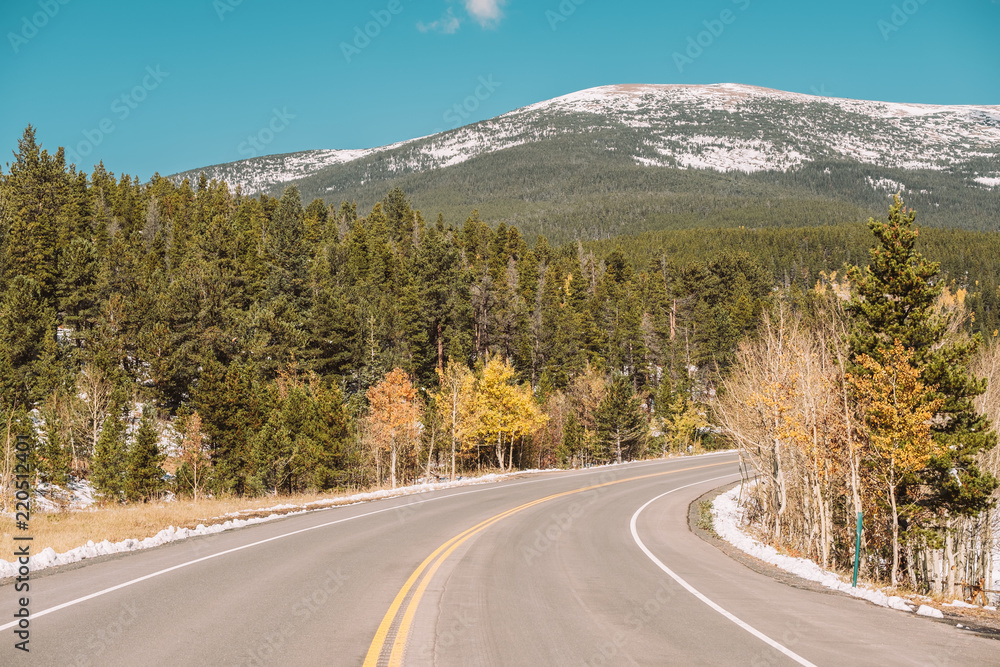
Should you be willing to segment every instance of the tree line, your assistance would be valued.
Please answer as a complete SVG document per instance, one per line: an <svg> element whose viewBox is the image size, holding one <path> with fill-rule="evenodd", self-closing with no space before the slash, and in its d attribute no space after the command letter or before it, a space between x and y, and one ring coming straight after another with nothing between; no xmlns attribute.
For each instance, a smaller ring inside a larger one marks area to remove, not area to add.
<svg viewBox="0 0 1000 667"><path fill-rule="evenodd" d="M712 259L679 264L661 256L637 269L620 249L601 257L575 243L553 248L542 235L529 243L513 225L489 226L474 212L459 225L427 220L395 189L362 216L354 204L303 203L295 187L275 197L247 197L218 182L116 177L100 165L89 175L66 165L62 148L51 154L40 147L30 126L0 183L0 387L7 430L35 433L38 470L44 481L88 477L111 499L148 499L164 489L163 465L170 469L176 487L191 492L256 494L367 485L415 478L442 464L444 470L602 462L637 457L649 447L684 446L704 436L704 405L731 363L738 341L754 328L773 291L769 274L745 254L725 251ZM411 387L418 421L386 428L377 410L386 384ZM443 376L469 374L474 402L434 422ZM648 438L650 419L664 420ZM442 461L442 437L450 460Z"/></svg>
<svg viewBox="0 0 1000 667"><path fill-rule="evenodd" d="M912 216L897 202L887 223L871 223L880 245L867 258L857 249L856 231L824 227L801 243L801 230L725 230L681 232L658 246L623 237L616 242L552 244L541 234L529 243L516 226L486 224L475 211L460 223L425 219L401 190L391 190L365 214L353 203L304 202L293 186L278 196L249 197L218 182L116 177L100 165L88 175L66 165L62 151L45 152L27 128L14 161L0 176L0 396L7 454L18 431L32 434L38 482L90 479L109 501L137 501L175 493L258 495L386 485L493 470L600 464L736 442L763 476L756 512L772 540L839 566L852 557L854 512L865 511L865 564L872 577L936 588L956 583L954 572L983 573L996 468L991 426L1000 404L976 375L998 377L997 346L976 350L984 319L975 275L953 283L916 253ZM941 231L931 245L948 259L981 256ZM837 233L857 267L844 275ZM786 281L781 268L790 256L799 263ZM0 485L12 482L2 466Z"/></svg>

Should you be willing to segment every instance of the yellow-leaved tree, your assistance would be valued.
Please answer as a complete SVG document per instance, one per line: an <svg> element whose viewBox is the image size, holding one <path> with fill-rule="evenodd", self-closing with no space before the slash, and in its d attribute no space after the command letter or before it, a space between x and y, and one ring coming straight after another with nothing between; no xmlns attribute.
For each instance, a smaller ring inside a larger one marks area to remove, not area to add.
<svg viewBox="0 0 1000 667"><path fill-rule="evenodd" d="M476 378L469 368L462 363L450 360L443 370L438 368L439 389L432 396L438 415L450 438L451 450L450 481L455 481L456 459L456 452L465 437L463 415L470 413L469 406L473 396Z"/></svg>
<svg viewBox="0 0 1000 667"><path fill-rule="evenodd" d="M502 357L494 356L488 359L475 381L472 400L468 404L465 416L465 433L470 436L467 444L478 443L486 446L495 445L498 464L501 469L512 469L514 445L519 438L533 434L547 419L536 404L530 385L514 385L514 370Z"/></svg>
<svg viewBox="0 0 1000 667"><path fill-rule="evenodd" d="M381 453L388 451L390 458L389 472L392 489L397 487L397 469L400 452L419 446L419 422L422 412L422 407L409 375L400 368L395 368L378 384L369 388L366 394L369 404L369 413L366 419L366 430L378 462Z"/></svg>
<svg viewBox="0 0 1000 667"><path fill-rule="evenodd" d="M906 477L924 469L939 446L931 436L932 419L943 403L943 399L935 398L934 388L926 386L920 379L920 369L914 365L913 350L905 347L897 338L892 347L885 350L882 362L866 354L859 355L856 362L866 373L849 373L848 378L861 404L868 444L864 457L882 483L892 518L892 558L891 583L894 587L899 581L899 511L897 496L899 485Z"/></svg>

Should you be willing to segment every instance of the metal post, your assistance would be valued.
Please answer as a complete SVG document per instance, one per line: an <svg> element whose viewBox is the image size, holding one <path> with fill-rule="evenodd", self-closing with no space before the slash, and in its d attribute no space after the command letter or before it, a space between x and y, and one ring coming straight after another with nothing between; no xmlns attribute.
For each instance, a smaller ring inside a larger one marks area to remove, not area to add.
<svg viewBox="0 0 1000 667"><path fill-rule="evenodd" d="M856 539L856 543L854 564L852 586L856 589L858 575L861 544L861 537L863 526L863 513L859 511L857 514Z"/></svg>

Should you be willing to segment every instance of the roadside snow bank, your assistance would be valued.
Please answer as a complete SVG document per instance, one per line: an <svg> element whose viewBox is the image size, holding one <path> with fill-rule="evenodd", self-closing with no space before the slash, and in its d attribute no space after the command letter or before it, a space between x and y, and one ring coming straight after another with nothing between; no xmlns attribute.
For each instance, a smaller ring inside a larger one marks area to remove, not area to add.
<svg viewBox="0 0 1000 667"><path fill-rule="evenodd" d="M918 615L931 617L934 618L944 618L943 613L939 610L929 606L925 605L920 605L916 612Z"/></svg>
<svg viewBox="0 0 1000 667"><path fill-rule="evenodd" d="M842 580L839 575L823 570L813 561L803 558L790 557L779 553L773 547L760 543L742 531L744 510L736 504L741 488L737 487L716 497L712 510L715 531L720 537L746 553L805 579L819 583L828 588L867 600L878 605L904 611L913 612L914 608L901 597L887 595L879 590L863 585L853 588L850 583Z"/></svg>
<svg viewBox="0 0 1000 667"><path fill-rule="evenodd" d="M515 474L523 474L526 470L510 474L491 474L473 478L461 478L453 482L425 483L389 490L382 490L356 494L351 496L317 500L301 505L278 505L268 508L253 509L226 514L233 517L221 523L208 525L200 524L195 529L169 527L150 537L143 539L128 539L114 543L105 540L98 543L90 541L85 545L59 554L49 547L29 558L28 566L32 572L51 567L70 564L94 557L151 548L191 537L218 533L233 529L336 506L354 505L379 499L412 495L442 489L501 481ZM18 563L0 560L0 579L17 576ZM259 514L265 512L272 512L267 517L236 518L241 514Z"/></svg>

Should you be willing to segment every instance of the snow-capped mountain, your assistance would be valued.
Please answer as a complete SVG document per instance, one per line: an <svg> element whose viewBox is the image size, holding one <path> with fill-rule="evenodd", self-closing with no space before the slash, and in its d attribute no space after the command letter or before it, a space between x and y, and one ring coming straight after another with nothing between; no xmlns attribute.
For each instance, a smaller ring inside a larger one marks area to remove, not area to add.
<svg viewBox="0 0 1000 667"><path fill-rule="evenodd" d="M601 86L538 103L475 124L383 147L360 150L317 150L256 158L184 172L176 177L195 177L200 173L242 188L245 193L281 191L285 184L309 179L311 191L333 200L365 184L388 183L403 176L431 172L519 146L543 144L559 138L592 144L588 149L644 167L751 173L793 171L811 162L846 162L898 170L929 170L959 174L968 187L988 189L1000 187L1000 106L941 106L863 101L806 95L735 84L697 85L634 85ZM906 185L887 178L868 178L875 190Z"/></svg>

